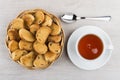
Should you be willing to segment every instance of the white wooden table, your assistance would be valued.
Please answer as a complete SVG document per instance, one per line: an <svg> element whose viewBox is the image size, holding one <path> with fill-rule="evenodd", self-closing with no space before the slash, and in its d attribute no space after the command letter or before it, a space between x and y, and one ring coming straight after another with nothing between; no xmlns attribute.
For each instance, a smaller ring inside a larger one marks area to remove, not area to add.
<svg viewBox="0 0 120 80"><path fill-rule="evenodd" d="M120 80L120 0L0 0L0 80ZM62 25L66 35L65 40L65 46L64 51L62 57L57 60L52 66L45 70L26 70L28 69L22 67L16 63L11 60L9 56L8 51L5 45L5 41L6 31L7 26L11 20L15 18L20 12L29 9L34 9L37 8L42 8L56 15L56 16L60 16L62 14L66 12L73 12L79 15L80 16L92 16L111 15L112 17L112 21L108 23L104 22L94 21L89 21L85 20L76 22L77 23L69 24L62 23ZM89 71L82 70L75 67L69 59L67 55L66 47L67 41L70 35L73 31L79 27L83 26L85 25L93 25L98 26L108 33L112 40L114 46L114 50L111 58L109 62L101 68L97 70Z"/></svg>

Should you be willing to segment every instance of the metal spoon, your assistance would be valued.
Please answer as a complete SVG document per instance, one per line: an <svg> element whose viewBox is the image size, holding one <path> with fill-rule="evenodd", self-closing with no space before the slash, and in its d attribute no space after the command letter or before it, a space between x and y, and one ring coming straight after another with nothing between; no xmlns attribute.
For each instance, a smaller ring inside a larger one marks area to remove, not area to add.
<svg viewBox="0 0 120 80"><path fill-rule="evenodd" d="M78 17L76 14L72 13L65 13L67 14L64 14L61 16L61 20L67 23L72 23L80 19L94 20L107 21L108 23L111 19L111 16L105 16L91 17Z"/></svg>

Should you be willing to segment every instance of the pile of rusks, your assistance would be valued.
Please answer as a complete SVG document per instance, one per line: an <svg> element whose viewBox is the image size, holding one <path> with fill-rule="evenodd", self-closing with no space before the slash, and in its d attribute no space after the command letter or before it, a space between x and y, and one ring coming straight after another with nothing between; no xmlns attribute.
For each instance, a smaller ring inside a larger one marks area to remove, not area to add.
<svg viewBox="0 0 120 80"><path fill-rule="evenodd" d="M6 40L7 46L9 49L11 58L18 63L30 69L35 69L39 68L42 69L46 68L57 59L61 54L63 49L64 41L64 34L62 29L58 18L51 14L41 9L37 9L33 10L28 10L23 12L15 19L9 24L7 31L7 38Z"/></svg>

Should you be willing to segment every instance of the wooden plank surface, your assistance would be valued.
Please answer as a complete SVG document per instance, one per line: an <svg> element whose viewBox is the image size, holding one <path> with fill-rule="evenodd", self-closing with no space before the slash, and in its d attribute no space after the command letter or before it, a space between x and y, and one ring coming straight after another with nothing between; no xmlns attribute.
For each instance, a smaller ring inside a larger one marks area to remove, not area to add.
<svg viewBox="0 0 120 80"><path fill-rule="evenodd" d="M120 80L120 0L0 0L0 80ZM66 37L65 38L65 46L64 51L62 55L52 66L45 70L28 70L22 67L14 62L10 59L8 51L5 45L5 41L6 31L7 26L11 20L15 18L20 12L29 9L34 9L37 8L41 8L46 10L54 14L59 17L62 14L66 12L71 12L75 13L80 16L95 16L110 15L113 17L112 18L111 22L91 21L85 20L81 20L75 23L71 24L66 24L62 22L62 26L65 32ZM67 55L66 47L67 41L70 35L73 31L79 27L84 26L86 25L94 25L99 27L109 34L109 35L111 38L114 46L114 50L111 57L110 61L105 65L101 68L97 70L89 71L82 70L75 67L69 59Z"/></svg>

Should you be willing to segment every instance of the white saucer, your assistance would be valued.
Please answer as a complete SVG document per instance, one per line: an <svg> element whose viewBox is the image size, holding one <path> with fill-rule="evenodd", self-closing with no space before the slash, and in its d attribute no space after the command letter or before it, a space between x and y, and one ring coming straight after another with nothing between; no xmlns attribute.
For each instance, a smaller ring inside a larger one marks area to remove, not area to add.
<svg viewBox="0 0 120 80"><path fill-rule="evenodd" d="M67 49L68 55L73 64L77 66L79 68L86 70L94 70L99 68L106 64L108 60L109 60L111 56L112 50L108 49L109 50L106 50L105 54L100 57L99 59L95 60L91 60L87 61L83 60L77 55L75 47L76 41L78 40L79 36L83 35L85 33L99 33L105 41L105 44L108 45L112 45L112 44L111 40L107 34L108 33L106 33L101 29L97 27L93 26L83 26L85 27L81 27L74 31L70 37L67 44Z"/></svg>

